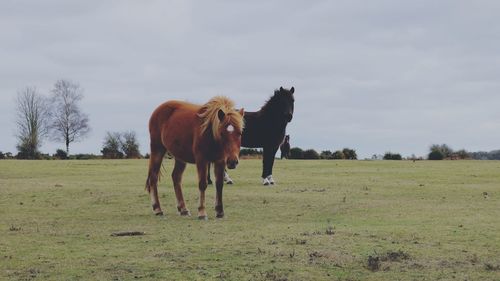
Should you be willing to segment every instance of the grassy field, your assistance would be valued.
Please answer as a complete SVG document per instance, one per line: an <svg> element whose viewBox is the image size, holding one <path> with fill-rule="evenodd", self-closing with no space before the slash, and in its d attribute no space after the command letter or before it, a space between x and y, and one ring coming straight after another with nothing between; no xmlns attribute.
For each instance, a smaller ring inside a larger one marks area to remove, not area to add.
<svg viewBox="0 0 500 281"><path fill-rule="evenodd" d="M147 160L47 161L0 160L0 280L321 280L500 280L500 161L276 161L274 173L276 187L260 186L260 160L244 160L231 174L236 183L224 188L225 219L216 219L213 207L214 187L209 187L207 200L209 207L209 221L198 221L196 217L181 217L176 214L175 198L170 179L172 161L165 163L166 172L160 187L160 198L166 217L155 217L152 213L149 197L144 190L147 168ZM189 208L196 215L198 191L195 182L196 175L193 166L189 166L184 176L184 193ZM111 237L116 231L145 231L143 236Z"/></svg>

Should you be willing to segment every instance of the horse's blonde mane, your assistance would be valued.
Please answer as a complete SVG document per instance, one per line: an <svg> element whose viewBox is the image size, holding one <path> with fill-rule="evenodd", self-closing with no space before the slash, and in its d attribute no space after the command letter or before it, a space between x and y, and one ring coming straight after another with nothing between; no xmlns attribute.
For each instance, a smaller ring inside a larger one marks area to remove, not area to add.
<svg viewBox="0 0 500 281"><path fill-rule="evenodd" d="M223 96L216 96L211 99L205 104L203 105L198 114L198 116L202 118L201 131L202 134L209 129L211 125L212 134L215 140L220 140L221 136L221 133L219 129L221 125L218 115L219 110L221 110L225 113L224 124L230 124L234 126L240 133L243 129L244 125L243 117L239 112L235 110L234 106L234 102L228 98Z"/></svg>

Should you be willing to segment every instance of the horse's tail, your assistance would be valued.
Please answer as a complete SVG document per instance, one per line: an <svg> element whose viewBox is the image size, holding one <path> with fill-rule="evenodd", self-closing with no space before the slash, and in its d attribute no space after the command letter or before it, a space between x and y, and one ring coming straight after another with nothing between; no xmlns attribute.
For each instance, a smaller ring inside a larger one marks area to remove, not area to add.
<svg viewBox="0 0 500 281"><path fill-rule="evenodd" d="M150 171L148 172L148 176L145 185L145 189L149 194L151 190L151 186L153 186L156 182L156 184L161 180L162 174L162 169L159 169L158 173L153 173ZM163 165L160 166L163 168Z"/></svg>
<svg viewBox="0 0 500 281"><path fill-rule="evenodd" d="M149 194L151 190L151 180L152 182L151 172L148 172L148 176L145 184L145 189Z"/></svg>

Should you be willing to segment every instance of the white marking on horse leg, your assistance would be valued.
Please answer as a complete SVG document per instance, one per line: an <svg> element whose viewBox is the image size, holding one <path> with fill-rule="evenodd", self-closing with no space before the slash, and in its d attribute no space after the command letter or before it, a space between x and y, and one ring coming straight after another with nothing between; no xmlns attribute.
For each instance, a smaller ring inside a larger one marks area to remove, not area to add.
<svg viewBox="0 0 500 281"><path fill-rule="evenodd" d="M263 178L262 181L263 179L262 183L265 187L266 186L270 185L270 183L268 179L269 178Z"/></svg>
<svg viewBox="0 0 500 281"><path fill-rule="evenodd" d="M230 177L227 172L224 172L224 182L227 184L233 184L233 181Z"/></svg>
<svg viewBox="0 0 500 281"><path fill-rule="evenodd" d="M273 185L275 184L275 182L272 176L273 175L269 175L267 178L270 184Z"/></svg>

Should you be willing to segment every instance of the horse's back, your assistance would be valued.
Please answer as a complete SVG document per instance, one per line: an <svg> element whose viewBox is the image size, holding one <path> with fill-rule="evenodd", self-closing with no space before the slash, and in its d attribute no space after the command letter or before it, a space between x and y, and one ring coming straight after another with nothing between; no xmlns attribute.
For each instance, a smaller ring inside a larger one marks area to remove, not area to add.
<svg viewBox="0 0 500 281"><path fill-rule="evenodd" d="M186 102L174 100L168 101L158 106L154 111L151 116L150 121L150 127L158 124L162 124L166 122L169 122L172 118L176 119L178 115L182 115L184 117L192 117L189 119L193 119L200 108L200 106Z"/></svg>
<svg viewBox="0 0 500 281"><path fill-rule="evenodd" d="M152 143L160 143L175 157L185 162L194 162L194 157L192 147L195 131L199 126L199 119L197 116L200 106L186 102L172 100L174 101L168 101L158 106L151 116L149 125L151 140Z"/></svg>

